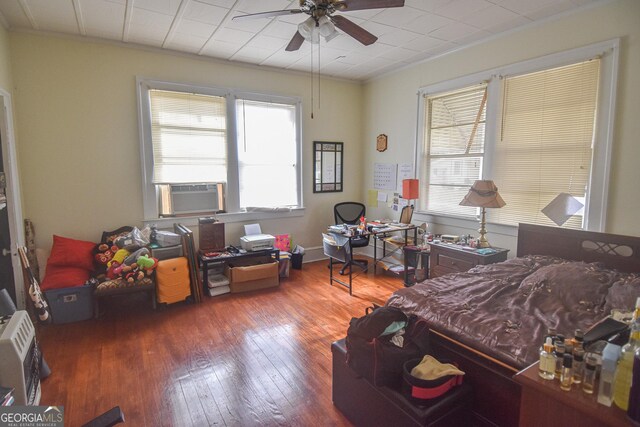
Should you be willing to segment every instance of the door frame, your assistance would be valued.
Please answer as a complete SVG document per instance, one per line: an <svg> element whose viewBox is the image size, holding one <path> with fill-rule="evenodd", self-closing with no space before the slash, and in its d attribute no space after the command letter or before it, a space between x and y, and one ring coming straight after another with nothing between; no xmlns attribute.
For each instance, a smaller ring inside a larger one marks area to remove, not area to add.
<svg viewBox="0 0 640 427"><path fill-rule="evenodd" d="M11 254L15 289L18 308L25 309L25 302L24 287L22 269L17 251L18 246L24 246L25 242L22 211L22 206L15 139L12 101L11 94L0 87L0 105L3 109L0 113L0 132L4 171L7 184L6 192L7 202L7 209L11 243Z"/></svg>

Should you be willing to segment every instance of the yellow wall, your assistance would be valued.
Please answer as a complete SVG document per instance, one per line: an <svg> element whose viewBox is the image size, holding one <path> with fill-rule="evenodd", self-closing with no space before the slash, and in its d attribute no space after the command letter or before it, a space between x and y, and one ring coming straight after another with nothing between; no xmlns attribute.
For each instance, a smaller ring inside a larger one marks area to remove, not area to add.
<svg viewBox="0 0 640 427"><path fill-rule="evenodd" d="M333 222L332 207L336 202L359 197L363 185L360 172L362 89L360 84L332 80L322 81L322 103L311 121L309 100L310 75L262 70L183 55L155 52L115 45L19 33L11 33L11 50L15 92L14 99L20 140L18 146L23 194L24 216L33 220L36 230L36 244L41 247L50 248L52 234L96 241L102 232L126 224L140 226L143 218L141 171L135 77L139 76L168 81L259 91L303 98L303 166L305 217L260 221L263 231L271 233L291 233L295 242L307 247L320 245L320 232ZM341 141L345 143L345 163L354 167L345 169L345 192L316 195L312 193L312 140ZM240 223L227 225L227 244L235 243L242 233Z"/></svg>
<svg viewBox="0 0 640 427"><path fill-rule="evenodd" d="M416 130L417 90L421 87L486 70L614 38L621 37L616 114L606 231L619 234L640 235L640 226L637 218L640 210L640 192L637 187L640 180L640 121L637 116L640 111L640 0L620 0L595 7L510 34L376 79L365 86L364 152L364 189L369 188L372 177L372 163L377 162L413 162ZM376 153L373 142L379 133L389 134L389 151L382 153ZM469 232L474 233L475 225L471 225ZM444 228L440 232L451 232Z"/></svg>
<svg viewBox="0 0 640 427"><path fill-rule="evenodd" d="M11 93L12 80L11 75L10 57L9 40L9 35L7 31L0 24L0 88L1 88L10 93Z"/></svg>

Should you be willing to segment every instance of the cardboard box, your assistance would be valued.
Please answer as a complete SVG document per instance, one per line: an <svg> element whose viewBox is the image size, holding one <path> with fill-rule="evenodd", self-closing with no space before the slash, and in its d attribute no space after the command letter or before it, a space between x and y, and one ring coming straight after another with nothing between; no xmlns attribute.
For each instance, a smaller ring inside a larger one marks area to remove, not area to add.
<svg viewBox="0 0 640 427"><path fill-rule="evenodd" d="M227 272L227 277L229 278L231 291L233 293L245 292L264 288L275 287L279 285L279 263L274 261L268 263L246 266L229 266Z"/></svg>

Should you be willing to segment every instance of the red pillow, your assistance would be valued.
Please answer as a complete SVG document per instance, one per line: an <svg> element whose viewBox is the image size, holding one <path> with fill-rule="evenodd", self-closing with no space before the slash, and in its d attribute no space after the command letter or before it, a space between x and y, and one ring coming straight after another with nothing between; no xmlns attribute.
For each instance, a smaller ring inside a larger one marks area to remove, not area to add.
<svg viewBox="0 0 640 427"><path fill-rule="evenodd" d="M84 269L88 271L94 271L93 256L93 252L96 244L92 242L77 240L54 235L53 238L53 244L47 266L52 265L52 266L78 268Z"/></svg>
<svg viewBox="0 0 640 427"><path fill-rule="evenodd" d="M61 267L47 263L45 276L40 287L44 291L48 290L80 286L84 284L89 278L89 271L83 268L67 267Z"/></svg>

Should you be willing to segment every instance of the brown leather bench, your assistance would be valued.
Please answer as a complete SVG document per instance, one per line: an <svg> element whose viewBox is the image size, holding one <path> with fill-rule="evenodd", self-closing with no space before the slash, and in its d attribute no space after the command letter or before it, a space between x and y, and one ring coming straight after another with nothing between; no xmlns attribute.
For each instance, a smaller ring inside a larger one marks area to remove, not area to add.
<svg viewBox="0 0 640 427"><path fill-rule="evenodd" d="M428 405L414 405L405 398L400 391L386 387L377 387L367 380L357 375L346 363L346 350L345 339L332 343L333 368L332 379L332 397L334 405L353 423L357 426L392 426L396 427L405 426L462 426L471 424L471 406L472 390L470 386L465 384L456 387L441 397L431 400Z"/></svg>

